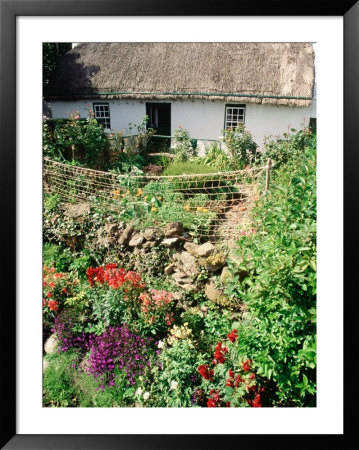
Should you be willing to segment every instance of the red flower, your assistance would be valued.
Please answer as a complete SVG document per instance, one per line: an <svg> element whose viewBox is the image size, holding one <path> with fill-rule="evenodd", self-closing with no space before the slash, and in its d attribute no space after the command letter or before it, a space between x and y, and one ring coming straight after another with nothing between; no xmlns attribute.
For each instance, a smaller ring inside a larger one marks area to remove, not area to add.
<svg viewBox="0 0 359 450"><path fill-rule="evenodd" d="M251 370L250 366L251 360L249 359L247 359L242 365L244 371L247 372Z"/></svg>
<svg viewBox="0 0 359 450"><path fill-rule="evenodd" d="M46 297L51 297L54 295L50 292L49 291L46 295L48 296Z"/></svg>
<svg viewBox="0 0 359 450"><path fill-rule="evenodd" d="M256 374L252 373L249 378L252 380L255 379L255 375Z"/></svg>
<svg viewBox="0 0 359 450"><path fill-rule="evenodd" d="M261 401L260 394L257 394L254 400L248 400L248 403L253 407L262 407Z"/></svg>
<svg viewBox="0 0 359 450"><path fill-rule="evenodd" d="M53 311L58 311L59 307L58 306L58 302L54 300L53 301L49 301L48 304L50 310Z"/></svg>
<svg viewBox="0 0 359 450"><path fill-rule="evenodd" d="M61 290L66 294L67 294L67 290L68 289L64 288Z"/></svg>
<svg viewBox="0 0 359 450"><path fill-rule="evenodd" d="M233 343L234 342L238 339L238 337L237 330L235 329L229 334L227 334L228 339Z"/></svg>
<svg viewBox="0 0 359 450"><path fill-rule="evenodd" d="M226 381L226 385L227 387L231 387L234 388L234 386L233 382L229 377Z"/></svg>
<svg viewBox="0 0 359 450"><path fill-rule="evenodd" d="M219 407L221 402L221 400L219 396L219 391L216 391L212 389L210 392L210 397L208 401L207 402L207 406L210 407Z"/></svg>
<svg viewBox="0 0 359 450"><path fill-rule="evenodd" d="M226 407L230 407L231 402L226 402Z"/></svg>
<svg viewBox="0 0 359 450"><path fill-rule="evenodd" d="M245 381L242 379L240 374L238 374L235 382L235 386L238 387L239 383Z"/></svg>
<svg viewBox="0 0 359 450"><path fill-rule="evenodd" d="M222 364L225 362L224 354L228 352L228 350L226 347L222 347L222 344L219 342L217 345L214 357L214 359L218 362Z"/></svg>
<svg viewBox="0 0 359 450"><path fill-rule="evenodd" d="M235 374L233 370L229 370L228 375L229 377L234 378Z"/></svg>
<svg viewBox="0 0 359 450"><path fill-rule="evenodd" d="M210 398L207 402L207 407L215 407L217 406L215 401L214 400Z"/></svg>
<svg viewBox="0 0 359 450"><path fill-rule="evenodd" d="M200 365L198 368L198 370L203 378L207 379L208 380L213 381L214 373L214 372L211 368L211 370L208 369L208 365Z"/></svg>

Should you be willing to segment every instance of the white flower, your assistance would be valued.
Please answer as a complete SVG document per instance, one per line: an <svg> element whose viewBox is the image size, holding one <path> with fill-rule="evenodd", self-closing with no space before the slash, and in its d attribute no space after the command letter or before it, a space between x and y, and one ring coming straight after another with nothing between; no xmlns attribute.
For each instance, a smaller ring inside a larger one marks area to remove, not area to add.
<svg viewBox="0 0 359 450"><path fill-rule="evenodd" d="M177 389L178 385L178 382L176 381L172 381L171 384L170 390Z"/></svg>
<svg viewBox="0 0 359 450"><path fill-rule="evenodd" d="M135 395L141 395L142 393L142 388L140 387L136 390Z"/></svg>
<svg viewBox="0 0 359 450"><path fill-rule="evenodd" d="M149 392L145 392L143 395L144 400L147 400L149 398L150 394Z"/></svg>
<svg viewBox="0 0 359 450"><path fill-rule="evenodd" d="M159 349L163 349L164 347L164 342L160 340L158 343L158 347Z"/></svg>

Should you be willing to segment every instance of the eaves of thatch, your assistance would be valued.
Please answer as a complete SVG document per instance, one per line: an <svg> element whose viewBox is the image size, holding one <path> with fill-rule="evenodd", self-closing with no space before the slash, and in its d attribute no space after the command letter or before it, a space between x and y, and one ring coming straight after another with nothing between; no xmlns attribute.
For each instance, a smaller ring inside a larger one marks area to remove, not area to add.
<svg viewBox="0 0 359 450"><path fill-rule="evenodd" d="M224 100L228 102L257 103L296 106L309 106L312 100L314 84L314 53L312 44L306 43L83 43L78 45L62 57L54 80L44 94L48 100L66 100L96 98L107 99L174 100L195 99Z"/></svg>

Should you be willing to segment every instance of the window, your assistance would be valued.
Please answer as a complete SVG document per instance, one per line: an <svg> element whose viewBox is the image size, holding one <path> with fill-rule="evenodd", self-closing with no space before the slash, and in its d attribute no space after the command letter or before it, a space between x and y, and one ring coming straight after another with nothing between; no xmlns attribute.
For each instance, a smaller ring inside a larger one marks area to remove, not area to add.
<svg viewBox="0 0 359 450"><path fill-rule="evenodd" d="M107 103L94 103L93 106L94 116L97 121L103 125L105 129L111 129L110 118L110 113L109 104Z"/></svg>
<svg viewBox="0 0 359 450"><path fill-rule="evenodd" d="M225 110L225 128L226 130L230 129L234 129L240 123L244 123L245 119L245 105L226 105Z"/></svg>

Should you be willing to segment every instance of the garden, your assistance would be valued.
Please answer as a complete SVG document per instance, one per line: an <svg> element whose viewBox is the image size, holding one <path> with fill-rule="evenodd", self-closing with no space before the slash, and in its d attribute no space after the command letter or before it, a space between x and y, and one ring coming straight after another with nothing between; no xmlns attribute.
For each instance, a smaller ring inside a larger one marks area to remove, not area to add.
<svg viewBox="0 0 359 450"><path fill-rule="evenodd" d="M201 157L187 130L178 126L171 146L153 154L150 149L154 131L146 126L146 117L140 125L131 125L134 134L106 133L90 112L84 120L75 111L66 119L43 119L44 188L43 207L43 406L49 407L316 407L316 137L310 129L292 130L280 137L269 138L260 152L244 125L224 132L223 143L213 143ZM271 163L269 188L268 159Z"/></svg>

